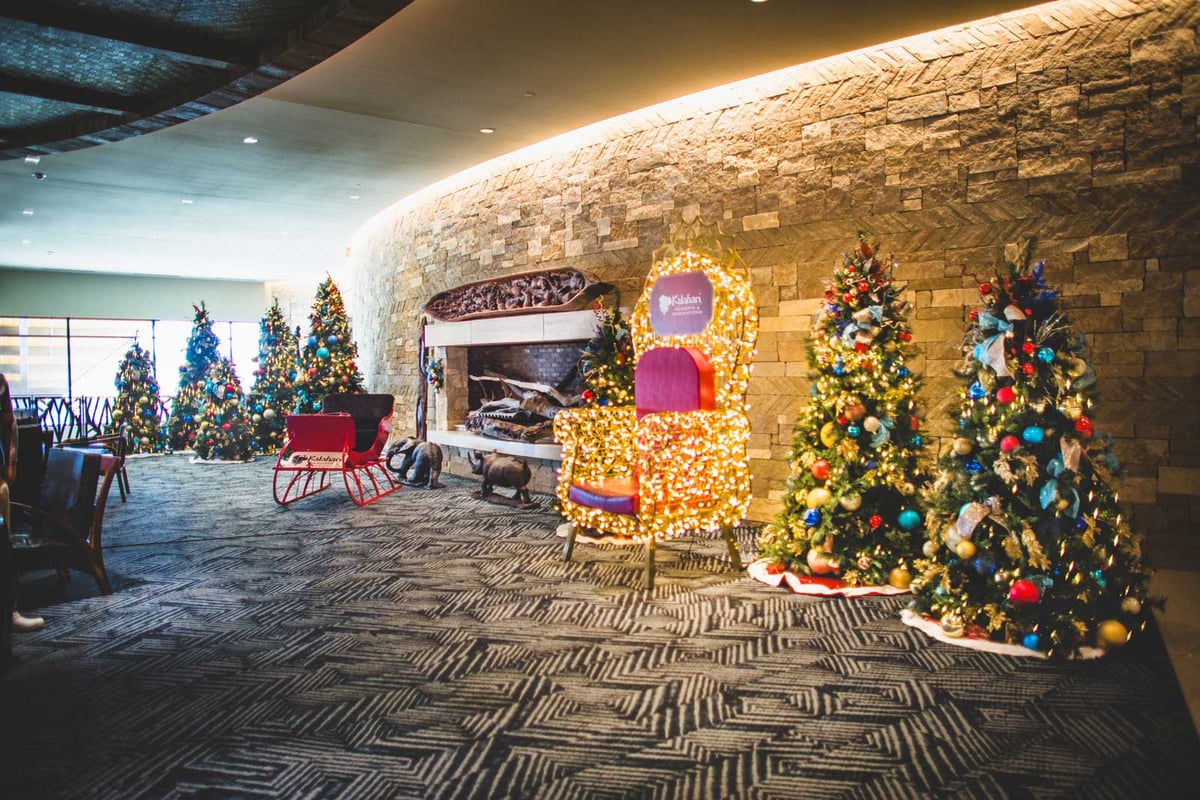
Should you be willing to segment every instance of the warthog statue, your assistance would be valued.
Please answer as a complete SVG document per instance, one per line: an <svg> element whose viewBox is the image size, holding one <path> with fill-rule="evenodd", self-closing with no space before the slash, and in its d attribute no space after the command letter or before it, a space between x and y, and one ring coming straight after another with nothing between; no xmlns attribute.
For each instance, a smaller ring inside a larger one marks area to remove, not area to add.
<svg viewBox="0 0 1200 800"><path fill-rule="evenodd" d="M401 483L412 486L423 486L431 489L442 488L439 479L443 463L443 452L439 445L410 437L389 447L386 454L386 463L389 470L398 474ZM398 456L402 457L399 466L395 465L394 461Z"/></svg>
<svg viewBox="0 0 1200 800"><path fill-rule="evenodd" d="M531 472L525 460L514 456L499 454L495 451L485 454L475 451L468 451L468 458L472 471L482 477L482 490L477 494L481 499L522 508L533 506L527 486L531 478ZM499 487L513 488L515 492L511 498L492 493Z"/></svg>

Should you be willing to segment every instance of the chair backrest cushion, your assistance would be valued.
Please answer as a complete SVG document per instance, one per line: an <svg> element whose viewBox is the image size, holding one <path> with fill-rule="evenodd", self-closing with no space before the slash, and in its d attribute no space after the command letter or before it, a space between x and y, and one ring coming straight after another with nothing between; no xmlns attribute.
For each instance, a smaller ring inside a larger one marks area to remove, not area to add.
<svg viewBox="0 0 1200 800"><path fill-rule="evenodd" d="M48 455L46 470L39 493L36 508L61 519L74 528L74 532L65 530L43 515L34 515L34 534L40 537L58 539L86 537L90 530L101 466L102 455L82 450L53 448Z"/></svg>
<svg viewBox="0 0 1200 800"><path fill-rule="evenodd" d="M348 414L322 414L292 414L287 417L288 446L293 452L307 456L311 459L316 458L320 461L319 466L341 466L342 456L348 445L353 446L355 434L353 418Z"/></svg>
<svg viewBox="0 0 1200 800"><path fill-rule="evenodd" d="M650 413L710 410L715 409L714 373L710 360L703 352L695 348L654 348L643 353L637 363L635 370L635 402L638 418Z"/></svg>
<svg viewBox="0 0 1200 800"><path fill-rule="evenodd" d="M395 398L390 394L335 394L326 394L322 400L322 413L349 413L354 419L355 436L354 451L365 451L371 448L377 434L379 423L394 412Z"/></svg>

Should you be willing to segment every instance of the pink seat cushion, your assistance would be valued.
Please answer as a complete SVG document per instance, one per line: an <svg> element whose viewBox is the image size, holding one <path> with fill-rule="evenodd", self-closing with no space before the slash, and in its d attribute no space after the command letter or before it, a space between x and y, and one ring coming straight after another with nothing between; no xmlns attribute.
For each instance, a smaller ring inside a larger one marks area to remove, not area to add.
<svg viewBox="0 0 1200 800"><path fill-rule="evenodd" d="M295 414L287 416L287 432L290 439L290 446L293 451L306 452L343 452L355 440L355 428L352 416L346 412L335 414Z"/></svg>
<svg viewBox="0 0 1200 800"><path fill-rule="evenodd" d="M693 348L654 348L640 355L635 371L635 402L638 418L650 413L713 410L715 406L715 392L713 368L707 356L700 350Z"/></svg>
<svg viewBox="0 0 1200 800"><path fill-rule="evenodd" d="M638 509L638 484L635 477L626 478L608 478L595 481L575 483L569 488L569 500L577 505L623 515L636 516Z"/></svg>

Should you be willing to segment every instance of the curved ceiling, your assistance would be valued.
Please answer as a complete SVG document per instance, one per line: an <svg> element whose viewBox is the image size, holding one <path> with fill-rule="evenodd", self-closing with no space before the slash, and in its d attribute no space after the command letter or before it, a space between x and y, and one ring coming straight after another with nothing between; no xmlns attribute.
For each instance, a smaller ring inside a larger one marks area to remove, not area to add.
<svg viewBox="0 0 1200 800"><path fill-rule="evenodd" d="M0 159L51 154L129 138L193 119L239 103L303 72L346 46L394 14L412 0L379 0L351 3L316 0L186 0L180 3L151 0L85 0L67 3L60 0L0 2Z"/></svg>
<svg viewBox="0 0 1200 800"><path fill-rule="evenodd" d="M804 62L1023 7L1012 0L915 1L875 0L678 0L414 0L362 38L312 68L242 103L143 135L85 148L0 161L0 266L262 280L307 280L339 265L351 234L381 209L416 190L479 163L567 131L693 92ZM171 10L209 20L173 38L146 22L139 43L114 41L111 52L155 52L149 61L216 72L246 56L202 46L211 28L270 5L313 11L315 2L227 0L82 0L68 6L87 11L106 6ZM13 45L40 59L36 80L88 71L92 56L80 49L31 46L51 31L9 9L65 8L62 1L0 2L0 65ZM328 6L343 9L380 4L343 0ZM159 74L145 69L141 81Z"/></svg>

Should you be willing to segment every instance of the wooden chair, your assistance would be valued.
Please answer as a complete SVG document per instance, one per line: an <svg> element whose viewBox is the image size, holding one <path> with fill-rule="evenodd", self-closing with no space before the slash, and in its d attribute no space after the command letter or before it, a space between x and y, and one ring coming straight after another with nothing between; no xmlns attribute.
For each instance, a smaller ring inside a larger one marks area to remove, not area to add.
<svg viewBox="0 0 1200 800"><path fill-rule="evenodd" d="M117 461L116 480L121 500L126 503L127 497L131 492L126 469L126 457L128 450L128 440L121 433L114 433L64 440L56 446L62 448L96 450L102 454L112 455Z"/></svg>
<svg viewBox="0 0 1200 800"><path fill-rule="evenodd" d="M695 226L658 251L630 320L636 360L634 406L570 409L555 416L554 431L564 450L557 489L563 515L572 523L563 554L566 561L571 559L578 527L644 542L646 550L645 586L653 588L656 540L693 531L722 531L734 569L742 569L733 529L746 514L751 498L747 451L750 429L744 402L757 333L757 310L745 265L712 229Z"/></svg>
<svg viewBox="0 0 1200 800"><path fill-rule="evenodd" d="M48 456L45 474L35 506L12 502L14 523L11 536L15 566L18 570L39 569L56 569L63 580L69 579L68 569L77 569L92 574L102 594L111 594L112 590L104 565L102 549L102 527L107 495L119 469L119 459L112 455L81 449L53 448Z"/></svg>

